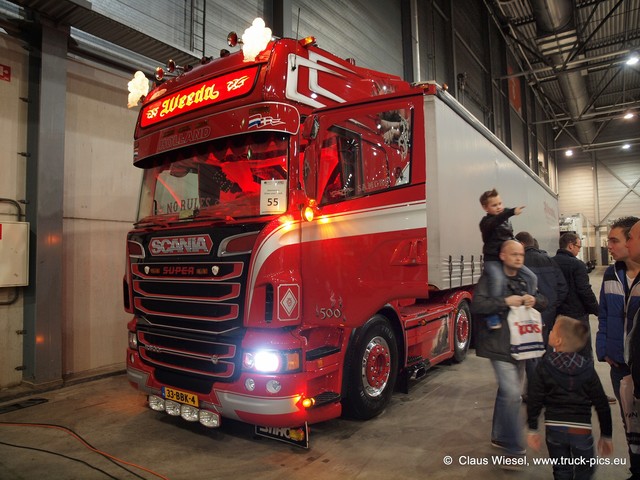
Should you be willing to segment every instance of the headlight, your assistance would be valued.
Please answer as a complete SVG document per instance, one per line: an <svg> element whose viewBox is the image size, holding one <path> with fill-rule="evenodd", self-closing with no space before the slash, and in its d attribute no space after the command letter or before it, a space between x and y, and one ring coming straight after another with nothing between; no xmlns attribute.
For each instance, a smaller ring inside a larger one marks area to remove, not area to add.
<svg viewBox="0 0 640 480"><path fill-rule="evenodd" d="M134 350L136 350L138 346L137 336L136 332L128 332L128 339L129 347Z"/></svg>
<svg viewBox="0 0 640 480"><path fill-rule="evenodd" d="M270 373L279 371L281 363L280 356L278 352L270 351L260 351L255 353L254 360L254 367L257 371L266 373Z"/></svg>
<svg viewBox="0 0 640 480"><path fill-rule="evenodd" d="M245 370L250 370L262 373L291 372L299 370L300 366L300 351L285 352L274 350L259 350L252 352L245 352L243 359L243 366Z"/></svg>

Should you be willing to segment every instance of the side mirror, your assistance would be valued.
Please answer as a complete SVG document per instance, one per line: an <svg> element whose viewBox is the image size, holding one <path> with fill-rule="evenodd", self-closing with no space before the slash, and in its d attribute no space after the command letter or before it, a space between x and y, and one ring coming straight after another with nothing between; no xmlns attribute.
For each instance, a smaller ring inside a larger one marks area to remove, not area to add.
<svg viewBox="0 0 640 480"><path fill-rule="evenodd" d="M302 132L302 137L308 140L312 140L316 138L318 134L319 130L319 118L315 115L311 115L307 117L303 125Z"/></svg>

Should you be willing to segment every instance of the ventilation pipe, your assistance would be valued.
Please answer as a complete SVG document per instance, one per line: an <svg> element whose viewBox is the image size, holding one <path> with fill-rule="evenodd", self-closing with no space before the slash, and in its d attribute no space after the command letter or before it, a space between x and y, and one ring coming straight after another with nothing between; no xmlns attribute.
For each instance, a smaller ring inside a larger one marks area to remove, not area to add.
<svg viewBox="0 0 640 480"><path fill-rule="evenodd" d="M573 0L530 0L538 32L538 37L537 41L540 52L551 60L552 64L556 67L562 67L574 48L577 40L577 36L573 19ZM578 120L590 102L590 98L585 79L580 71L562 72L558 74L558 81L568 107L569 113L574 120ZM596 129L592 121L577 121L575 125L577 137L583 145L588 145L594 141L596 134Z"/></svg>

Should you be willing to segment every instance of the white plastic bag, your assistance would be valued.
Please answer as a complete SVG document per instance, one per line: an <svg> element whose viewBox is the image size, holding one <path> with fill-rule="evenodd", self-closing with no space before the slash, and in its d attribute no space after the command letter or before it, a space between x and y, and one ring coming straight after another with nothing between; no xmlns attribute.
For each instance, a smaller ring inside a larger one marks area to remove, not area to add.
<svg viewBox="0 0 640 480"><path fill-rule="evenodd" d="M545 346L543 341L541 316L539 312L533 308L522 306L517 307L511 307L507 319L510 331L510 352L513 358L517 360L522 360L540 357L545 353Z"/></svg>

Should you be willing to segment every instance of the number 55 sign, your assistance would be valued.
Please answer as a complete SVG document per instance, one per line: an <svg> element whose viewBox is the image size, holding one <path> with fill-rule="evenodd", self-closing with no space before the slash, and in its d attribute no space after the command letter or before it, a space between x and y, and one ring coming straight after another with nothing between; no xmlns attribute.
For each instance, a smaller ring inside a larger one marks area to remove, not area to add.
<svg viewBox="0 0 640 480"><path fill-rule="evenodd" d="M260 205L260 214L271 214L284 213L286 210L286 194L287 180L262 180L261 184Z"/></svg>

